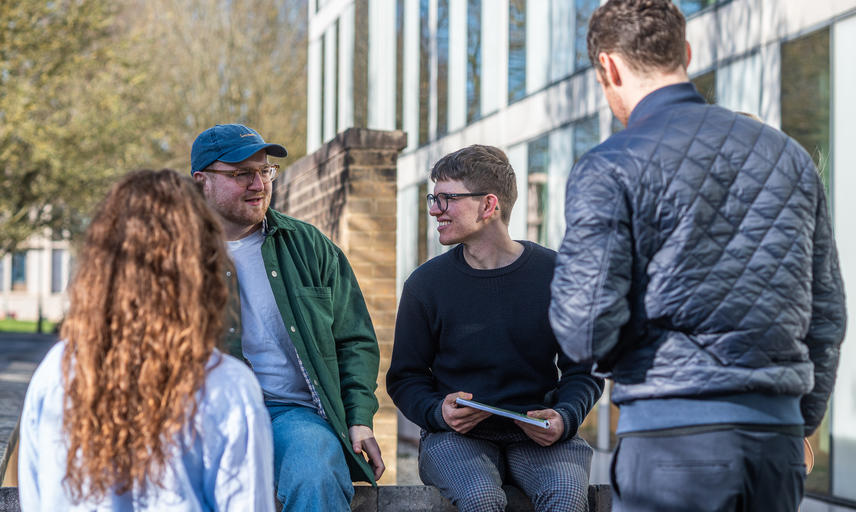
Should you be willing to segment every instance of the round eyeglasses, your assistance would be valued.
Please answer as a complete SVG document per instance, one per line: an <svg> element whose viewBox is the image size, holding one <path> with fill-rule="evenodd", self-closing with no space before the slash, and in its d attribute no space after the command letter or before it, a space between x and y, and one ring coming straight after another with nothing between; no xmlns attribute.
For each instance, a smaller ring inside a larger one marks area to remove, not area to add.
<svg viewBox="0 0 856 512"><path fill-rule="evenodd" d="M247 167L230 170L204 169L202 172L206 172L215 173L228 176L235 180L238 185L245 187L250 186L255 180L256 173L258 173L262 183L269 183L276 179L279 168L279 164L267 164L259 168Z"/></svg>

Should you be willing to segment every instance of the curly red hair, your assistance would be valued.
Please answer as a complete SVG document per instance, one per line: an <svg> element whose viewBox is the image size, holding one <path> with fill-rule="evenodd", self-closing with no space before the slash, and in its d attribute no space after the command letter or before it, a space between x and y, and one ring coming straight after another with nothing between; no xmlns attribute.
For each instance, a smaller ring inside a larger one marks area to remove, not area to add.
<svg viewBox="0 0 856 512"><path fill-rule="evenodd" d="M113 491L119 494L160 480L177 434L196 411L196 393L205 381L206 365L221 334L227 290L224 274L228 259L222 229L215 214L210 210L196 184L172 170L144 170L130 173L112 188L95 213L78 258L78 269L70 289L70 309L60 332L66 343L62 366L65 395L63 426L69 448L64 482L73 500L98 499Z"/></svg>

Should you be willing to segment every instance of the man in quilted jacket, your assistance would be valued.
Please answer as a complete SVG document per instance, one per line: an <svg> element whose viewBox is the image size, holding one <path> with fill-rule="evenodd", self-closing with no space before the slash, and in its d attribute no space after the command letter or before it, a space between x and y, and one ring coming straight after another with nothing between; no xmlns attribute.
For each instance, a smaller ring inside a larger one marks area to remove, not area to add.
<svg viewBox="0 0 856 512"><path fill-rule="evenodd" d="M559 252L552 288L550 320L563 350L576 362L594 362L596 373L614 378L613 400L621 409L612 477L615 510L796 510L802 498L804 477L802 436L811 434L821 422L834 381L845 324L844 295L824 187L810 156L792 139L776 129L723 108L706 104L688 80L689 51L683 15L670 0L611 0L595 11L589 23L588 52L611 110L626 127L584 156L571 171L566 190L567 230Z"/></svg>

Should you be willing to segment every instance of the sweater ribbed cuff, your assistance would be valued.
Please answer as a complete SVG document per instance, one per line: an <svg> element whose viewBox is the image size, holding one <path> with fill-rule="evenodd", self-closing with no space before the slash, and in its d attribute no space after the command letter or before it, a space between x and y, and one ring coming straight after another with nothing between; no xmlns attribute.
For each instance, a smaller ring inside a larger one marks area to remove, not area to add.
<svg viewBox="0 0 856 512"><path fill-rule="evenodd" d="M563 408L553 408L562 418L564 426L564 431L558 441L564 441L576 435L579 425L579 421L574 417L569 409Z"/></svg>

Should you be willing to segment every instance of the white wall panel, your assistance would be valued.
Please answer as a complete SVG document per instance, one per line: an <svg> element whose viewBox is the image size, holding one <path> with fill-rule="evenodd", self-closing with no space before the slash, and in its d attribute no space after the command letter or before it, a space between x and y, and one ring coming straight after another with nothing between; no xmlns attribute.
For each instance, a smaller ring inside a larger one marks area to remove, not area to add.
<svg viewBox="0 0 856 512"><path fill-rule="evenodd" d="M549 26L544 25L550 18L550 0L527 0L526 5L526 93L530 94L545 87L549 82L550 48L551 43ZM506 81L507 79L507 64L506 66Z"/></svg>
<svg viewBox="0 0 856 512"><path fill-rule="evenodd" d="M481 81L481 115L488 115L507 105L508 36L509 9L507 0L482 0L482 24L481 53L482 57L481 68L482 72Z"/></svg>
<svg viewBox="0 0 856 512"><path fill-rule="evenodd" d="M323 110L323 127L321 143L331 140L335 135L337 130L336 125L336 109L337 91L336 86L337 62L336 58L337 26L333 23L324 34L324 54L323 58L324 74L324 82L322 85L324 93Z"/></svg>
<svg viewBox="0 0 856 512"><path fill-rule="evenodd" d="M856 146L853 142L853 137L856 132L856 73L852 53L856 45L856 17L851 17L834 25L831 40L833 55L832 60L833 94L832 181L835 230L846 294L849 299L848 318L848 332L841 348L841 356L838 375L832 402L832 471L833 495L856 500L856 429L856 350L856 284L856 227L851 219L856 218L856 203L852 199L856 186Z"/></svg>
<svg viewBox="0 0 856 512"><path fill-rule="evenodd" d="M396 118L395 113L396 103L395 98L396 86L395 82L396 76L395 68L396 58L396 0L369 0L368 5L369 52L368 59L368 128L387 130L394 130Z"/></svg>
<svg viewBox="0 0 856 512"><path fill-rule="evenodd" d="M467 8L467 0L450 0L449 4L450 10L449 45L449 62L448 75L449 81L447 90L448 106L448 131L452 132L466 126L466 90L467 28L466 24Z"/></svg>
<svg viewBox="0 0 856 512"><path fill-rule="evenodd" d="M338 126L340 130L354 126L353 66L354 62L355 24L355 8L353 3L346 6L342 12L339 23L338 90Z"/></svg>
<svg viewBox="0 0 856 512"><path fill-rule="evenodd" d="M321 79L322 71L321 38L309 41L308 50L307 95L307 138L306 142L307 152L315 151L321 144L321 114L322 110L321 99L322 84Z"/></svg>

